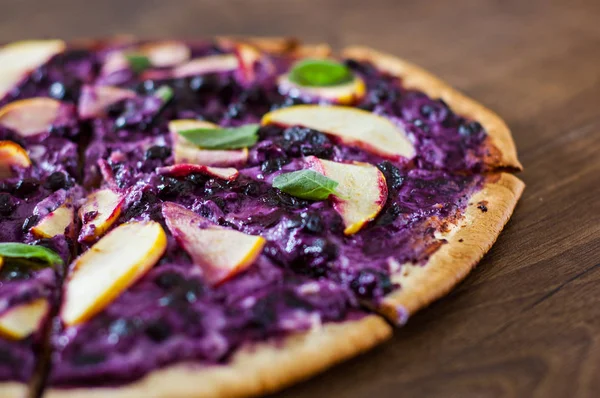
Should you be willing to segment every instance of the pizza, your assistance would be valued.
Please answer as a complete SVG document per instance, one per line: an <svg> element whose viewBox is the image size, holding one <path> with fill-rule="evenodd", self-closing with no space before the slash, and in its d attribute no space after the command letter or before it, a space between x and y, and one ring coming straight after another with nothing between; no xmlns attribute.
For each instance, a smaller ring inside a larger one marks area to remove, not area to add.
<svg viewBox="0 0 600 398"><path fill-rule="evenodd" d="M509 129L498 116L423 70L393 56L362 47L351 47L334 56L327 45L308 46L291 39L221 37L210 41L144 41L121 37L68 43L58 40L24 41L0 48L0 396L5 397L240 397L271 393L382 343L414 313L445 294L467 275L492 245L512 213L525 185L512 173L521 169Z"/></svg>

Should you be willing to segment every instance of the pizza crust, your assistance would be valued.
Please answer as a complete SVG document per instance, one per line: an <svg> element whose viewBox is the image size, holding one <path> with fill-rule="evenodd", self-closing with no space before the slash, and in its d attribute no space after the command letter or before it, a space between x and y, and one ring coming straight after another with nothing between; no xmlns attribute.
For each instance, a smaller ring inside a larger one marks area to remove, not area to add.
<svg viewBox="0 0 600 398"><path fill-rule="evenodd" d="M230 363L224 366L196 367L192 365L180 364L154 371L138 381L124 386L107 388L106 387L69 389L48 388L43 395L44 398L99 398L103 397L120 398L160 398L248 397L270 393L320 372L333 365L367 350L390 337L393 330L381 317L370 315L359 320L326 324L322 328L288 337L281 342L261 343L251 348L242 349L235 355Z"/></svg>
<svg viewBox="0 0 600 398"><path fill-rule="evenodd" d="M216 39L219 42L226 44L233 42L240 42L249 44L267 53L275 55L288 56L302 58L302 57L319 58L324 58L328 57L333 53L331 48L327 43L309 44L300 44L299 40L289 37L251 37L221 36Z"/></svg>
<svg viewBox="0 0 600 398"><path fill-rule="evenodd" d="M15 382L0 382L0 397L5 398L24 398L29 396L30 388L27 384Z"/></svg>
<svg viewBox="0 0 600 398"><path fill-rule="evenodd" d="M441 246L424 265L403 265L392 280L400 284L400 289L385 297L379 309L382 314L399 325L404 324L410 315L446 294L469 273L491 247L509 219L524 188L524 183L512 174L501 173L497 175L491 175L483 187L470 198L469 203L462 217L458 220L458 224L445 233L440 234L440 237L446 239L447 243Z"/></svg>
<svg viewBox="0 0 600 398"><path fill-rule="evenodd" d="M366 351L391 336L392 328L378 315L370 315L360 320L326 325L319 329L294 335L276 343L265 342L240 350L227 365L206 367L190 364L178 364L153 371L140 380L120 387L77 388L69 389L47 388L42 396L46 398L99 398L108 396L112 398L163 397L175 398L236 397L254 396L272 392L316 374L337 363ZM404 324L410 315L444 295L466 276L493 244L513 211L524 185L518 178L506 173L500 173L472 197L469 205L457 226L442 236L449 241L437 251L424 266L404 266L395 279L403 287L384 298L379 312L397 324ZM351 47L342 52L342 56L372 62L379 68L402 78L405 85L422 91L432 97L442 98L457 113L478 121L484 126L491 140L489 162L490 167L504 167L516 170L522 170L509 129L497 115L422 69L398 58L363 47ZM325 44L301 46L297 40L289 38L228 37L222 39L244 41L272 54L306 57L326 57L331 55L331 48ZM0 397L25 397L30 390L25 384L3 382L0 386ZM486 201L487 212L482 212L476 205L482 201Z"/></svg>
<svg viewBox="0 0 600 398"><path fill-rule="evenodd" d="M464 95L430 73L419 67L394 56L365 47L353 46L343 50L341 56L371 62L382 70L401 78L404 86L408 88L413 88L425 93L430 97L443 99L457 114L480 122L485 129L491 142L488 148L488 154L486 162L491 168L506 168L516 170L522 170L522 166L517 157L516 148L509 129L503 120L496 114L482 105Z"/></svg>

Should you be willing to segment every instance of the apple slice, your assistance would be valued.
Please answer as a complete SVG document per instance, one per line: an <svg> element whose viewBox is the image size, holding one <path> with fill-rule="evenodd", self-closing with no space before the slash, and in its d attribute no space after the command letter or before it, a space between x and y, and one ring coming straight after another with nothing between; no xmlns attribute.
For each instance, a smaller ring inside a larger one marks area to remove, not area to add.
<svg viewBox="0 0 600 398"><path fill-rule="evenodd" d="M67 229L72 226L74 219L74 210L71 204L63 204L45 216L38 224L31 228L31 232L38 238L51 238L57 235L61 235L66 234Z"/></svg>
<svg viewBox="0 0 600 398"><path fill-rule="evenodd" d="M14 130L25 137L49 131L53 123L58 117L61 106L61 102L50 98L39 97L11 102L0 109L0 124Z"/></svg>
<svg viewBox="0 0 600 398"><path fill-rule="evenodd" d="M5 96L7 93L21 82L27 74L45 63L55 55L63 51L66 47L65 43L60 40L32 40L30 41L22 41L11 43L0 48L0 98Z"/></svg>
<svg viewBox="0 0 600 398"><path fill-rule="evenodd" d="M239 173L237 169L233 168L224 168L190 164L179 164L171 166L161 167L156 170L157 174L161 175L165 175L173 177L185 177L191 174L198 173L225 180L233 181L238 177Z"/></svg>
<svg viewBox="0 0 600 398"><path fill-rule="evenodd" d="M267 113L262 120L262 124L275 124L285 126L292 126L296 125L313 129L338 137L343 143L359 147L378 155L394 159L403 158L411 158L416 154L413 146L406 136L404 130L384 117L370 112L355 108L342 106L300 105L289 107Z"/></svg>
<svg viewBox="0 0 600 398"><path fill-rule="evenodd" d="M169 129L171 133L173 144L174 159L176 164L193 164L220 167L235 166L246 163L248 156L248 148L236 150L208 150L199 148L179 134L180 131L202 128L217 128L218 126L210 122L188 119L181 119L169 122Z"/></svg>
<svg viewBox="0 0 600 398"><path fill-rule="evenodd" d="M386 181L382 172L375 166L365 163L346 164L320 159L310 155L305 159L309 168L339 183L336 189L337 195L332 196L335 210L340 214L346 227L344 231L345 235L351 235L357 232L376 217L386 203L388 193Z"/></svg>
<svg viewBox="0 0 600 398"><path fill-rule="evenodd" d="M65 285L63 306L60 315L63 322L69 326L76 325L89 319L101 311L152 268L165 252L167 244L167 236L159 223L152 221L147 222L133 222L121 225L110 232L79 257L71 267L71 273Z"/></svg>
<svg viewBox="0 0 600 398"><path fill-rule="evenodd" d="M181 64L189 59L191 55L191 52L188 46L184 43L177 41L158 41L141 45L138 49L139 52L147 57L153 66L160 67L169 67Z"/></svg>
<svg viewBox="0 0 600 398"><path fill-rule="evenodd" d="M239 64L238 58L233 54L220 54L218 55L213 55L197 58L174 68L173 72L173 76L178 78L212 73L237 71Z"/></svg>
<svg viewBox="0 0 600 398"><path fill-rule="evenodd" d="M335 86L311 87L298 85L290 80L288 74L278 77L278 87L280 92L284 95L290 95L296 97L306 98L311 101L321 100L342 105L349 105L355 103L363 98L366 93L366 87L364 82L360 77L356 77L350 82Z"/></svg>
<svg viewBox="0 0 600 398"><path fill-rule="evenodd" d="M78 107L78 112L81 118L86 119L103 115L107 107L122 100L136 97L136 93L134 91L110 86L96 86L84 85L81 90L81 94L79 98Z"/></svg>
<svg viewBox="0 0 600 398"><path fill-rule="evenodd" d="M47 315L50 308L48 301L44 298L40 298L29 303L21 304L9 310L0 316L0 334L5 337L14 340L20 340L30 335L39 329L41 322Z"/></svg>
<svg viewBox="0 0 600 398"><path fill-rule="evenodd" d="M19 145L11 141L0 141L0 179L11 177L13 174L13 167L27 168L31 166L31 162L26 151Z"/></svg>
<svg viewBox="0 0 600 398"><path fill-rule="evenodd" d="M201 267L205 280L212 285L221 283L250 266L260 254L266 242L264 238L245 234L241 232L221 227L175 203L165 202L162 208L162 212L169 229L177 241L190 256L195 264Z"/></svg>
<svg viewBox="0 0 600 398"><path fill-rule="evenodd" d="M79 216L82 221L82 225L79 242L91 242L102 235L109 229L119 216L124 202L124 196L110 189L101 189L89 195L79 210Z"/></svg>

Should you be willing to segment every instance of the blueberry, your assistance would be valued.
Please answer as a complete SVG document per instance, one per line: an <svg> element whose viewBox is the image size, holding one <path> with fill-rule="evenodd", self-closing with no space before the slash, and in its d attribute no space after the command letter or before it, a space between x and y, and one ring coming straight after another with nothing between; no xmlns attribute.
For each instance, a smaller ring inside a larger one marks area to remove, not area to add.
<svg viewBox="0 0 600 398"><path fill-rule="evenodd" d="M272 188L267 191L266 195L261 198L264 203L270 206L277 206L295 209L308 206L310 202L292 196L281 191L277 189Z"/></svg>
<svg viewBox="0 0 600 398"><path fill-rule="evenodd" d="M165 272L157 277L154 282L158 286L163 289L168 290L176 288L184 284L185 280L180 274L173 272Z"/></svg>
<svg viewBox="0 0 600 398"><path fill-rule="evenodd" d="M242 103L234 103L229 106L225 113L225 117L231 119L237 119L242 117L246 110L246 106Z"/></svg>
<svg viewBox="0 0 600 398"><path fill-rule="evenodd" d="M25 196L36 192L39 186L39 181L34 178L24 178L19 180L15 186L15 193L19 196Z"/></svg>
<svg viewBox="0 0 600 398"><path fill-rule="evenodd" d="M204 285L200 281L193 279L187 281L184 285L184 295L187 302L192 303L196 301L200 297L201 297L205 289Z"/></svg>
<svg viewBox="0 0 600 398"><path fill-rule="evenodd" d="M60 100L64 99L66 92L65 86L61 83L59 82L55 82L50 86L49 91L50 96L53 98Z"/></svg>
<svg viewBox="0 0 600 398"><path fill-rule="evenodd" d="M479 133L482 129L481 123L474 121L465 124L461 124L459 127L458 131L460 135L466 137L470 137L475 135Z"/></svg>
<svg viewBox="0 0 600 398"><path fill-rule="evenodd" d="M404 181L404 177L399 169L390 162L388 161L383 161L377 165L377 166L385 176L388 187L395 190L399 189L402 185Z"/></svg>
<svg viewBox="0 0 600 398"><path fill-rule="evenodd" d="M142 214L149 213L152 217L152 212L156 209L155 205L160 201L153 192L147 190L142 192L142 195L140 199L131 204L124 213L123 219L130 220L137 217L141 216ZM155 219L155 216L150 218Z"/></svg>
<svg viewBox="0 0 600 398"><path fill-rule="evenodd" d="M309 243L303 243L296 254L296 258L292 262L291 267L297 272L314 277L321 277L327 274L327 263L337 258L338 252L337 247L333 244L322 238L318 238Z"/></svg>
<svg viewBox="0 0 600 398"><path fill-rule="evenodd" d="M360 271L356 277L351 281L350 286L353 291L360 297L365 298L374 298L383 296L392 290L393 286L388 276L381 271L369 269L365 269Z"/></svg>
<svg viewBox="0 0 600 398"><path fill-rule="evenodd" d="M17 205L11 195L7 193L0 193L0 214L7 216L9 215L16 209Z"/></svg>
<svg viewBox="0 0 600 398"><path fill-rule="evenodd" d="M171 328L165 322L155 321L151 323L146 327L146 335L153 341L159 343L167 339L171 334Z"/></svg>
<svg viewBox="0 0 600 398"><path fill-rule="evenodd" d="M201 76L193 76L189 81L189 87L193 92L200 90L204 84L204 78Z"/></svg>
<svg viewBox="0 0 600 398"><path fill-rule="evenodd" d="M269 159L262 163L261 166L261 171L264 173L270 174L271 173L280 170L284 165L289 163L289 159L281 157L278 158L270 159Z"/></svg>
<svg viewBox="0 0 600 398"><path fill-rule="evenodd" d="M181 181L174 178L166 177L158 186L158 196L162 199L172 199L177 197L181 195L187 194L193 191L194 186L191 182L187 181Z"/></svg>
<svg viewBox="0 0 600 398"><path fill-rule="evenodd" d="M427 104L423 104L420 109L420 113L423 117L428 118L433 113L435 109L431 105Z"/></svg>
<svg viewBox="0 0 600 398"><path fill-rule="evenodd" d="M244 186L243 189L243 193L248 196L253 197L257 197L260 193L260 187L258 183L254 182L250 182Z"/></svg>
<svg viewBox="0 0 600 398"><path fill-rule="evenodd" d="M196 186L203 187L204 187L205 183L207 182L208 178L207 176L199 173L194 173L192 174L191 174L186 177L186 181L190 182Z"/></svg>
<svg viewBox="0 0 600 398"><path fill-rule="evenodd" d="M135 330L135 326L134 322L122 318L114 321L109 327L109 333L119 336L124 336L132 334Z"/></svg>
<svg viewBox="0 0 600 398"><path fill-rule="evenodd" d="M24 222L22 226L22 231L25 233L27 233L37 222L39 218L39 216L37 215L32 215L28 217L27 217Z"/></svg>
<svg viewBox="0 0 600 398"><path fill-rule="evenodd" d="M323 223L321 217L317 213L311 212L306 212L301 215L303 222L303 227L307 232L314 233L318 233L322 232L324 228Z"/></svg>
<svg viewBox="0 0 600 398"><path fill-rule="evenodd" d="M392 223L396 220L398 216L401 212L400 206L396 203L392 203L388 208L384 210L381 215L377 218L376 223L378 225L388 225Z"/></svg>
<svg viewBox="0 0 600 398"><path fill-rule="evenodd" d="M71 185L71 184L67 176L62 172L57 171L51 174L46 180L44 186L52 191L56 191L62 189L68 189Z"/></svg>
<svg viewBox="0 0 600 398"><path fill-rule="evenodd" d="M171 154L171 149L168 147L155 145L147 149L145 155L145 159L154 160L163 160L170 156Z"/></svg>

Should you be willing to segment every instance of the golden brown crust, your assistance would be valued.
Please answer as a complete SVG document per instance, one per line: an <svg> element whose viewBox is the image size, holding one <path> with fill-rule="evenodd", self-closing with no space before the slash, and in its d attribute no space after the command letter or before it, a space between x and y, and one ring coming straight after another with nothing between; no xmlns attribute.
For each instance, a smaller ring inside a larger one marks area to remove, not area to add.
<svg viewBox="0 0 600 398"><path fill-rule="evenodd" d="M446 294L467 275L489 249L495 241L510 217L524 188L524 183L516 177L507 173L489 176L483 188L472 196L464 213L455 227L439 236L447 240L425 265L403 265L393 280L401 285L400 289L385 298L380 309L387 318L402 325L410 315Z"/></svg>
<svg viewBox="0 0 600 398"><path fill-rule="evenodd" d="M0 397L5 398L24 398L29 396L30 389L28 385L23 383L13 382L0 382Z"/></svg>
<svg viewBox="0 0 600 398"><path fill-rule="evenodd" d="M502 119L492 111L461 93L425 70L408 62L394 56L376 51L369 48L356 46L347 48L342 51L342 56L359 60L365 60L371 62L384 71L402 78L403 84L407 87L422 91L432 98L441 98L458 114L477 121L483 125L487 132L491 142L486 162L491 168L508 168L522 171L522 166L517 157L516 148L509 129Z"/></svg>
<svg viewBox="0 0 600 398"><path fill-rule="evenodd" d="M99 398L103 397L120 398L160 398L246 397L269 393L309 377L337 363L367 350L391 336L391 327L377 316L371 315L359 320L335 324L326 324L322 328L290 337L279 343L262 343L252 348L242 350L235 355L231 363L225 366L195 367L188 365L176 365L155 371L139 381L125 386L110 388L48 389L42 397L47 398Z"/></svg>

